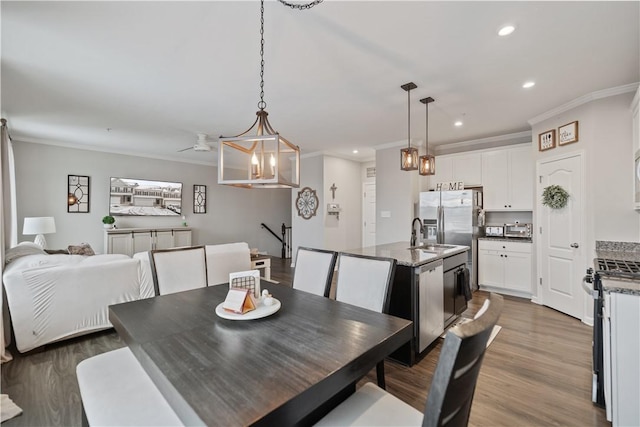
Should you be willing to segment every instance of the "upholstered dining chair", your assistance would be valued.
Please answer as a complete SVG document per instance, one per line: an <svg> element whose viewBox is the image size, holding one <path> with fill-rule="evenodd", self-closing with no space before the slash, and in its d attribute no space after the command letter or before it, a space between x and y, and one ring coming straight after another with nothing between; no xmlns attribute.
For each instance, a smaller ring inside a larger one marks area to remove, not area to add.
<svg viewBox="0 0 640 427"><path fill-rule="evenodd" d="M205 246L195 246L193 247L182 247L178 248L154 250L150 251L150 262L155 291L155 295L164 295L208 286L207 285L207 268Z"/></svg>
<svg viewBox="0 0 640 427"><path fill-rule="evenodd" d="M503 305L503 299L500 295L492 293L488 300L489 304L483 308L484 312L472 321L451 328L446 334L427 398L424 414L397 398L371 383L367 383L318 422L315 426L389 426L393 425L433 427L440 426L460 427L467 426L478 376L486 349L487 343L501 313Z"/></svg>
<svg viewBox="0 0 640 427"><path fill-rule="evenodd" d="M82 404L82 426L177 426L183 424L159 390L127 346L119 349L100 354L81 361L76 368L76 372Z"/></svg>
<svg viewBox="0 0 640 427"><path fill-rule="evenodd" d="M396 267L396 260L391 258L376 257L351 254L341 252L339 255L336 286L336 300L382 313L388 313L392 286ZM379 387L386 388L384 374L384 359L377 364L377 378Z"/></svg>
<svg viewBox="0 0 640 427"><path fill-rule="evenodd" d="M322 296L329 297L330 290L335 266L337 257L337 252L326 250L303 247L299 247L297 251L293 282L293 288L301 290Z"/></svg>

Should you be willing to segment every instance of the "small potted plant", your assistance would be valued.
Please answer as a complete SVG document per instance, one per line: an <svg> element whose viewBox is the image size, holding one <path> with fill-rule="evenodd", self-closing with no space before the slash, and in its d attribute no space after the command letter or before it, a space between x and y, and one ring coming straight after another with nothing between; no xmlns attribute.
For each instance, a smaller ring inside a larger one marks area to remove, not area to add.
<svg viewBox="0 0 640 427"><path fill-rule="evenodd" d="M115 219L113 216L107 215L102 218L103 227L106 229L111 229L114 227Z"/></svg>

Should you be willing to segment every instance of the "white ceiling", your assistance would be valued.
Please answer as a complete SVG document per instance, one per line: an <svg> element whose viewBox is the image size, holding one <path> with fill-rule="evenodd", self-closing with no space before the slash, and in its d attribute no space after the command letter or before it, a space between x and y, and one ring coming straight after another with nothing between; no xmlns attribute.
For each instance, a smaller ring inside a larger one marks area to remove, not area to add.
<svg viewBox="0 0 640 427"><path fill-rule="evenodd" d="M412 80L419 87L411 92L411 139L422 145L425 135L425 108L418 99L431 95L437 101L429 106L429 140L431 146L527 131L529 119L593 91L640 81L639 2L540 2L326 1L307 11L297 11L271 0L265 3L265 99L272 124L283 136L300 146L303 154L322 152L370 159L373 147L407 140L407 94L399 86ZM195 144L198 133L206 133L214 146L219 135L234 135L245 131L253 122L259 99L259 1L165 2L1 2L2 37L1 108L14 140L69 144L183 160L213 163L217 152L177 151ZM508 23L516 26L516 31L508 37L497 37L497 29ZM521 84L534 79L536 86L525 91ZM452 126L456 119L464 120L462 128Z"/></svg>

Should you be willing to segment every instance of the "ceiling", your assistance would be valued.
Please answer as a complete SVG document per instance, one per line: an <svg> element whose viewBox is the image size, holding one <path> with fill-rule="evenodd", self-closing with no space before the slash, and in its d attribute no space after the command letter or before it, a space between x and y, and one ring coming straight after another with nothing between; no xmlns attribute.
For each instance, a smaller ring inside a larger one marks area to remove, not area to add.
<svg viewBox="0 0 640 427"><path fill-rule="evenodd" d="M640 81L639 2L524 2L344 1L328 0L307 11L294 10L272 0L265 2L265 99L272 126L301 149L302 155L320 152L361 160L372 159L373 148L407 141L407 93L399 86L412 81L419 87L411 92L411 140L423 150L426 130L425 107L418 99L431 95L436 101L429 106L429 147L529 131L528 120L583 95L600 90ZM216 152L177 151L195 145L198 133L205 133L215 149L219 135L237 135L252 125L259 100L260 2L254 1L138 2L1 2L1 108L14 140L58 144L196 162L215 163ZM500 38L496 31L505 24L515 25L516 32ZM521 88L528 79L537 82L532 89ZM463 126L454 127L455 120L463 120Z"/></svg>

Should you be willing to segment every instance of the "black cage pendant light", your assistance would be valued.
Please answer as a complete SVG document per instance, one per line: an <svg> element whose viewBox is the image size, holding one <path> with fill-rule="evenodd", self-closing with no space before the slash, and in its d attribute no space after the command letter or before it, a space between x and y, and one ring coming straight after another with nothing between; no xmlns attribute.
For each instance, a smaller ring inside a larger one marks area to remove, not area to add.
<svg viewBox="0 0 640 427"><path fill-rule="evenodd" d="M410 118L410 91L413 89L418 88L412 81L401 86L407 93L408 101L408 147L400 150L401 158L401 170L407 171L418 170L418 148L411 148L410 127L411 123Z"/></svg>
<svg viewBox="0 0 640 427"><path fill-rule="evenodd" d="M419 174L424 176L429 175L435 175L435 157L429 154L428 134L429 130L428 121L428 117L429 103L434 102L434 99L431 97L427 97L420 100L420 102L425 104L426 108L426 134L425 138L426 146L426 154L419 157Z"/></svg>
<svg viewBox="0 0 640 427"><path fill-rule="evenodd" d="M261 0L260 16L261 20L260 29L260 99L255 121L247 131L232 137L220 137L218 156L218 183L222 184L253 188L299 188L300 176L300 149L276 132L269 122L264 95L264 0Z"/></svg>

